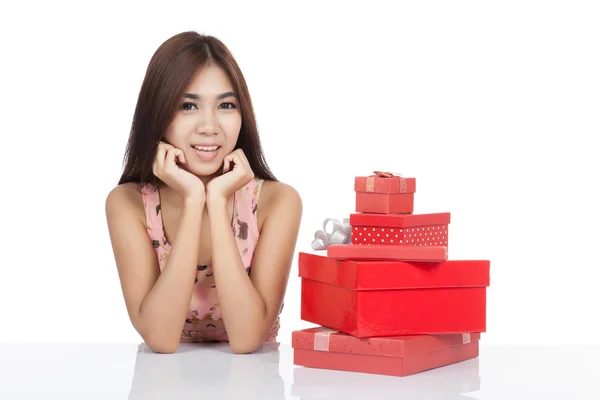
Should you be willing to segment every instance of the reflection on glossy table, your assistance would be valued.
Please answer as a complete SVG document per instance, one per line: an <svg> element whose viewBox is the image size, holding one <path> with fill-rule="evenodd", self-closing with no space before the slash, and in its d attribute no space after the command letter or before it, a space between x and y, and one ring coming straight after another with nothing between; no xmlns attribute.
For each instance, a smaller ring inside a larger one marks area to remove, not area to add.
<svg viewBox="0 0 600 400"><path fill-rule="evenodd" d="M363 399L463 399L600 399L600 346L481 346L479 358L405 377L397 377L299 367L293 364L293 351L289 344L268 344L254 354L242 355L232 354L227 344L182 344L175 354L155 354L144 344L0 344L0 399L32 399L36 398L149 400L158 399Z"/></svg>

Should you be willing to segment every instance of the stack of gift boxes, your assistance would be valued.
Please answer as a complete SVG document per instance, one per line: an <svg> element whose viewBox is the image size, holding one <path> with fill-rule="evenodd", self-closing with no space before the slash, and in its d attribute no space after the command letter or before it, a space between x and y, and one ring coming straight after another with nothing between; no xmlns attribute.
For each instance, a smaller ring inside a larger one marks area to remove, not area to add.
<svg viewBox="0 0 600 400"><path fill-rule="evenodd" d="M322 231L316 232L313 249L327 252L323 255L300 252L299 257L299 275L301 279L301 319L318 326L293 332L294 363L301 366L399 376L404 376L474 358L479 355L479 337L486 328L486 290L489 285L490 262L486 260L452 260L448 258L448 230L451 214L447 212L423 214L414 214L414 198L416 191L416 179L403 177L396 174L375 171L372 175L355 177L356 210L342 223L333 219L334 231L327 233L327 224L332 220L326 220Z"/></svg>

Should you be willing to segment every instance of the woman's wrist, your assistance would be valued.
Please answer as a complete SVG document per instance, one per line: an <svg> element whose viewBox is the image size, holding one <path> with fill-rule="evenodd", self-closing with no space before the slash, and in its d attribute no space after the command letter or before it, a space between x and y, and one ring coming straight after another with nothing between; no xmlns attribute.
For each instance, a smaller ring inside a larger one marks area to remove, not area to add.
<svg viewBox="0 0 600 400"><path fill-rule="evenodd" d="M220 208L225 208L227 203L227 199L219 195L212 195L208 194L206 200L206 204L209 211L212 209L214 210Z"/></svg>
<svg viewBox="0 0 600 400"><path fill-rule="evenodd" d="M204 206L206 202L206 198L204 194L194 194L188 196L183 199L184 207L189 207L195 209L197 208L202 209Z"/></svg>

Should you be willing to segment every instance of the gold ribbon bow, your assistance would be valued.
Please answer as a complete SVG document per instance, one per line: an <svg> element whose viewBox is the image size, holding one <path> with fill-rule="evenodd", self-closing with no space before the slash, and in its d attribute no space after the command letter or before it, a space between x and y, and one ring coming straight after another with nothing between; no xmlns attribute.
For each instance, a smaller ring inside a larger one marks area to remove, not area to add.
<svg viewBox="0 0 600 400"><path fill-rule="evenodd" d="M367 177L366 184L366 192L374 192L375 178L387 178L400 177L400 191L401 193L406 191L406 183L404 178L398 173L389 172L381 171L373 171L374 175Z"/></svg>

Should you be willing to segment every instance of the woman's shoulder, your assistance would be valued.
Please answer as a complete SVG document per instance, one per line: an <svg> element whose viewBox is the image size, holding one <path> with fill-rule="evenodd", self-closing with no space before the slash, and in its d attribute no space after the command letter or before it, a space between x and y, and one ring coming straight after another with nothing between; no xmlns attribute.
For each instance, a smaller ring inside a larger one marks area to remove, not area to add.
<svg viewBox="0 0 600 400"><path fill-rule="evenodd" d="M145 214L142 193L151 193L152 187L147 186L143 186L137 183L131 182L118 185L109 192L106 198L105 205L107 214L114 214L124 212L132 212L145 219Z"/></svg>
<svg viewBox="0 0 600 400"><path fill-rule="evenodd" d="M264 180L262 182L262 186L258 200L258 209L262 211L262 215L266 217L272 213L278 213L280 209L284 208L291 213L302 213L302 200L298 191L291 185L280 181Z"/></svg>
<svg viewBox="0 0 600 400"><path fill-rule="evenodd" d="M258 180L262 185L259 199L263 200L266 203L270 203L278 201L281 201L281 199L301 201L300 195L296 189L289 184L280 181L268 180Z"/></svg>

